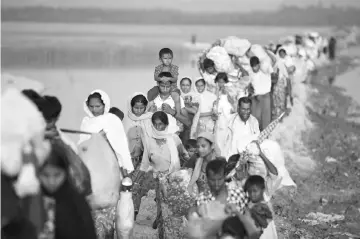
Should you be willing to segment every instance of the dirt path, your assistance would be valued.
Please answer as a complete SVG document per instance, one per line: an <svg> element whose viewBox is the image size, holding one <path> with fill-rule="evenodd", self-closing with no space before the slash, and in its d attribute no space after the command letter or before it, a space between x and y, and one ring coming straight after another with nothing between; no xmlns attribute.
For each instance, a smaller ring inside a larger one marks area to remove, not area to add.
<svg viewBox="0 0 360 239"><path fill-rule="evenodd" d="M301 239L312 238L333 239L346 238L360 238L360 153L359 149L360 141L360 126L346 121L350 114L356 108L352 99L345 95L343 90L329 84L329 76L333 76L333 67L328 67L320 70L312 80L311 87L313 91L309 98L311 108L308 108L310 120L315 126L303 133L302 140L308 151L309 155L316 165L305 173L298 171L291 171L291 175L296 182L298 187L295 194L285 190L280 191L273 200L276 217L277 228L281 238ZM337 62L336 75L349 70L352 66L350 57L344 57Z"/></svg>
<svg viewBox="0 0 360 239"><path fill-rule="evenodd" d="M157 239L158 237L158 230L156 230L152 229L152 224L155 219L157 210L156 209L156 204L154 200L155 196L155 192L154 190L150 190L147 196L142 198L142 200L138 216L135 224L133 238L136 239Z"/></svg>

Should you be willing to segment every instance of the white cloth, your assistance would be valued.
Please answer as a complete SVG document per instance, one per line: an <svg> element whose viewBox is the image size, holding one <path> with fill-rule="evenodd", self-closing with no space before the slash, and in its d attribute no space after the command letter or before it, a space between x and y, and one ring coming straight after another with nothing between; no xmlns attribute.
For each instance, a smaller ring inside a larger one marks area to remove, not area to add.
<svg viewBox="0 0 360 239"><path fill-rule="evenodd" d="M281 188L285 186L296 186L295 182L292 179L285 165L285 158L280 146L276 141L267 139L260 145L261 150L273 165L277 168L278 176L272 175L266 178L267 191L266 191L267 197L271 198L274 193ZM249 168L249 174L254 174Z"/></svg>
<svg viewBox="0 0 360 239"><path fill-rule="evenodd" d="M1 168L2 172L9 176L16 176L20 171L23 164L22 152L25 146L29 146L31 150L30 142L34 143L33 148L37 156L39 166L44 162L46 155L42 155L38 154L44 149L44 153L48 153L50 146L48 142L43 140L46 124L42 115L34 104L18 90L13 88L8 88L1 97Z"/></svg>
<svg viewBox="0 0 360 239"><path fill-rule="evenodd" d="M279 80L284 78L288 78L289 76L287 66L285 64L286 59L284 58L278 58L278 59L274 67L277 71L278 68L279 72Z"/></svg>
<svg viewBox="0 0 360 239"><path fill-rule="evenodd" d="M216 95L206 90L202 93L199 93L200 101L200 113L205 113L212 112L213 107L215 102L217 98Z"/></svg>
<svg viewBox="0 0 360 239"><path fill-rule="evenodd" d="M243 152L248 144L252 141L257 139L260 133L259 125L258 120L253 116L251 114L249 118L246 123L242 121L237 113L236 114L232 114L228 123L228 127L225 140L221 146L221 155L227 159L231 156L238 153Z"/></svg>
<svg viewBox="0 0 360 239"><path fill-rule="evenodd" d="M163 131L157 131L152 124L151 131L146 132L144 139L143 138L144 144L144 151L141 164L139 169L146 172L152 170L156 172L160 170L154 168L150 160L151 159L155 162L154 158L162 159L160 160L163 161L169 160L170 164L168 170L169 174L170 173L174 172L180 169L180 162L179 155L178 146L181 142L178 136L173 133L169 133L167 128ZM160 150L159 151L160 146L156 143L152 143L151 141L160 140L158 139L166 140L166 145L168 148L170 155L161 155Z"/></svg>
<svg viewBox="0 0 360 239"><path fill-rule="evenodd" d="M253 85L254 89L254 95L263 95L271 92L271 78L270 74L266 74L262 71L261 70L257 72L250 72L251 84Z"/></svg>
<svg viewBox="0 0 360 239"><path fill-rule="evenodd" d="M124 239L128 239L132 238L132 232L134 225L134 206L131 192L125 191L127 192L120 192L120 198L117 204L116 215L116 230L118 237L119 238Z"/></svg>
<svg viewBox="0 0 360 239"><path fill-rule="evenodd" d="M119 166L122 167L130 172L134 170L129 150L127 138L124 129L123 125L120 119L116 116L114 114L108 113L110 108L110 100L108 95L104 91L100 90L94 90L91 94L97 92L100 94L105 106L104 114L96 117L90 112L86 103L87 99L85 99L84 106L84 111L88 114L83 119L80 127L82 131L93 133L98 133L103 130L111 146L117 155ZM92 137L89 135L82 134L78 143L78 145Z"/></svg>
<svg viewBox="0 0 360 239"><path fill-rule="evenodd" d="M244 56L249 49L251 45L251 43L246 39L242 39L235 36L230 36L225 39L224 38L224 42L223 46L228 53L229 54L239 57L240 57Z"/></svg>
<svg viewBox="0 0 360 239"><path fill-rule="evenodd" d="M212 60L214 62L215 66L217 72L224 72L229 73L233 71L234 70L234 66L232 62L230 57L224 47L216 46L212 48L211 48L209 52L206 55L207 58Z"/></svg>
<svg viewBox="0 0 360 239"><path fill-rule="evenodd" d="M156 106L158 111L161 111L162 109L162 104L168 104L171 108L175 108L175 103L171 96L164 100L160 97L160 93L153 101ZM168 133L170 134L178 132L180 129L178 125L177 124L177 120L172 115L168 114L167 115L169 120ZM180 96L180 107L183 108L185 107L184 101Z"/></svg>
<svg viewBox="0 0 360 239"><path fill-rule="evenodd" d="M226 136L227 129L229 118L230 120L232 110L232 106L228 100L228 99L227 95L220 95L218 105L217 104L218 120L216 121L215 130L215 139L217 143L217 145L222 145L225 140Z"/></svg>
<svg viewBox="0 0 360 239"><path fill-rule="evenodd" d="M272 62L272 61L269 55L270 54L263 46L256 44L255 44L251 46L250 50L252 53L254 55L259 58L261 67L261 71L262 71L265 73L269 74L273 73Z"/></svg>

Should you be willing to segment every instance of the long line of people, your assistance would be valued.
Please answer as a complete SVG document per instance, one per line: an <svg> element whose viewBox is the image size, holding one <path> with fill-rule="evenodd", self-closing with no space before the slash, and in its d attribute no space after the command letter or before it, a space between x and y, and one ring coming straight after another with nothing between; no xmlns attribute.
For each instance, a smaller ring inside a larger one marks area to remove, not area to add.
<svg viewBox="0 0 360 239"><path fill-rule="evenodd" d="M307 61L308 72L314 70L312 61L325 53L321 37L315 34L289 39L281 45L264 47L236 37L230 37L216 41L199 59L200 78L182 77L178 85L179 68L172 63L175 54L168 48L162 48L159 53L160 65L155 68L154 77L157 85L144 94L139 92L130 95L126 114L111 106L109 97L103 90L94 90L84 101L85 116L80 126L78 146L71 142L56 124L61 112L61 103L53 96L42 96L33 90L25 90L21 93L11 88L2 95L2 130L2 159L2 205L8 205L2 215L2 237L7 238L37 238L39 234L44 238L113 238L115 233L120 239L130 235L134 218L132 214L126 215L119 205L121 182L125 177L131 177L133 184L132 191L135 213L135 221L143 198L151 188L156 190L157 216L153 224L154 230L161 222L161 203L166 202L166 185L170 176L182 170L187 170L183 180L188 182L183 192L193 197L195 206L188 209L188 235L194 238L211 238L231 236L237 238L277 238L270 201L275 191L284 186L296 186L285 167L284 157L278 142L266 139L285 113L289 113L288 102L293 103L291 87L293 81L292 76L296 71L294 61L300 59ZM24 182L20 182L26 172L41 186L30 192L23 192L19 189ZM29 110L28 117L18 121L10 121L9 115L19 113L25 108ZM32 195L26 209L22 205L26 195ZM39 216L45 207L48 216ZM329 52L334 52L333 43L329 45ZM35 210L37 216L36 220L30 219ZM31 165L31 170L25 171L27 165ZM31 122L41 122L35 127ZM184 230L180 227L172 230Z"/></svg>

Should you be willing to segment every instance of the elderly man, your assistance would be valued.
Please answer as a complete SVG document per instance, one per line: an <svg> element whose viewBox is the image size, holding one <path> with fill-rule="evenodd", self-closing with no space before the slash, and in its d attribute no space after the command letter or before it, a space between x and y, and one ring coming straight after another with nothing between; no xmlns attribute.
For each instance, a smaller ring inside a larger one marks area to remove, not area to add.
<svg viewBox="0 0 360 239"><path fill-rule="evenodd" d="M191 127L191 122L185 109L185 105L183 100L180 96L181 113L177 115L175 108L175 103L171 96L171 74L167 76L168 75L164 74L168 72L164 72L159 75L160 79L158 82L159 91L159 95L152 101L150 107L150 111L162 111L167 113L169 120L169 124L168 133L179 133L183 131L183 123L187 127Z"/></svg>

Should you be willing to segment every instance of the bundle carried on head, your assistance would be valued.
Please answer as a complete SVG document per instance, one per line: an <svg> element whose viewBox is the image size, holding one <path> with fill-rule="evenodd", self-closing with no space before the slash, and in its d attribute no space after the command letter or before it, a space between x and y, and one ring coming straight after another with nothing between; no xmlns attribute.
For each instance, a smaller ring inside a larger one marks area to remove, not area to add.
<svg viewBox="0 0 360 239"><path fill-rule="evenodd" d="M229 74L234 71L234 66L229 55L237 57L243 57L250 48L251 44L247 39L243 39L233 36L229 36L229 37L215 41L209 49L205 50L201 56L200 56L198 64L200 72L204 72L203 62L206 58L210 59L215 62L215 67L218 72L225 72Z"/></svg>
<svg viewBox="0 0 360 239"><path fill-rule="evenodd" d="M233 55L237 57L243 57L249 49L251 47L251 43L246 39L242 39L234 36L229 36L224 40L224 44L223 46L227 52L228 54Z"/></svg>
<svg viewBox="0 0 360 239"><path fill-rule="evenodd" d="M216 46L212 48L211 48L209 52L206 54L206 58L210 59L214 62L216 71L219 72L224 72L228 73L233 71L234 69L234 67L230 57L225 49L226 48L224 48L220 46Z"/></svg>
<svg viewBox="0 0 360 239"><path fill-rule="evenodd" d="M1 148L2 152L1 157L1 170L2 174L12 177L18 177L14 185L15 190L20 197L37 193L39 189L39 183L36 176L36 168L43 164L51 148L49 142L44 139L45 125L45 120L35 105L16 89L8 88L1 97L1 106L2 110L1 121Z"/></svg>

